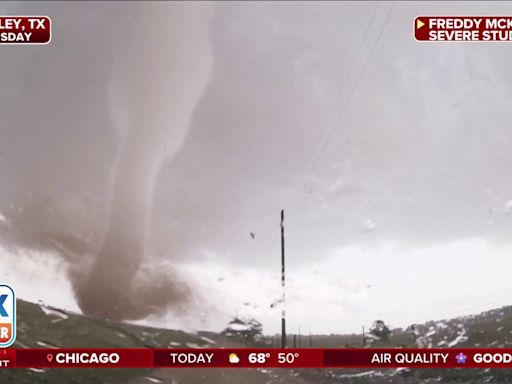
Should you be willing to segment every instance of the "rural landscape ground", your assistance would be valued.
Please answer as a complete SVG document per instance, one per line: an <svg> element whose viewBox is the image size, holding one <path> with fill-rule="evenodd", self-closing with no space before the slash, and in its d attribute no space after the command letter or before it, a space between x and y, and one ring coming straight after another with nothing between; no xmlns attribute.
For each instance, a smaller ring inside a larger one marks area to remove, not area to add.
<svg viewBox="0 0 512 384"><path fill-rule="evenodd" d="M428 369L421 370L395 369L382 370L314 369L289 370L285 369L151 369L100 370L92 369L32 369L0 370L0 383L84 384L95 383L114 384L118 383L137 384L165 383L172 384L188 383L233 384L237 383L260 384L283 383L297 384L320 383L426 383L449 382L466 383L506 383L512 381L512 369L452 369L448 370ZM42 305L18 300L18 336L14 348L89 347L133 347L176 348L241 347L244 343L240 340L209 332L187 333L181 331L151 328L90 318ZM415 337L410 330L394 329L388 344L384 345L377 341L373 346L406 347L422 346L427 347L512 347L512 307L504 307L476 315L444 320L439 320L416 325ZM337 348L361 347L362 335L313 335L311 341L314 347ZM265 337L249 345L272 348L272 337Z"/></svg>

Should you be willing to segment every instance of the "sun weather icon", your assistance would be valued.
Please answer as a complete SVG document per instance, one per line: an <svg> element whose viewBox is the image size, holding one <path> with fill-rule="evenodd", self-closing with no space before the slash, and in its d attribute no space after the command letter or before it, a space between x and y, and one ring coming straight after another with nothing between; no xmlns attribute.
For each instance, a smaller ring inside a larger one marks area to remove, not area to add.
<svg viewBox="0 0 512 384"><path fill-rule="evenodd" d="M240 362L240 358L234 353L230 353L229 356L229 362L232 364L238 364Z"/></svg>

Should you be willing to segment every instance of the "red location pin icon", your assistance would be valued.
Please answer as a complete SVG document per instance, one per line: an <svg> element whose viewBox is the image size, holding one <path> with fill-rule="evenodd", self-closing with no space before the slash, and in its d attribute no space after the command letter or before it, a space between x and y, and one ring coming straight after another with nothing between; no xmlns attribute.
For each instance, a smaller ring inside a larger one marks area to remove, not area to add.
<svg viewBox="0 0 512 384"><path fill-rule="evenodd" d="M47 358L48 363L51 363L53 360L53 355L51 354L47 354L46 358Z"/></svg>

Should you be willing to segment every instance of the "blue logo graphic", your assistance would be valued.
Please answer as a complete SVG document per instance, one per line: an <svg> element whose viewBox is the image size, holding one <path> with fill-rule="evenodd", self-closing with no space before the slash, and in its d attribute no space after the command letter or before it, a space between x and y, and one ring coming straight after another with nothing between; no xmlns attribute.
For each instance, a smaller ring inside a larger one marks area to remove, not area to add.
<svg viewBox="0 0 512 384"><path fill-rule="evenodd" d="M8 317L8 314L5 308L4 309L4 304L8 296L8 295L3 294L5 295L0 295L0 316L3 317Z"/></svg>
<svg viewBox="0 0 512 384"><path fill-rule="evenodd" d="M465 364L467 360L467 356L461 352L462 353L457 354L456 357L457 364Z"/></svg>
<svg viewBox="0 0 512 384"><path fill-rule="evenodd" d="M0 284L0 353L2 348L6 348L10 346L15 342L16 336L16 296L14 291L9 285Z"/></svg>

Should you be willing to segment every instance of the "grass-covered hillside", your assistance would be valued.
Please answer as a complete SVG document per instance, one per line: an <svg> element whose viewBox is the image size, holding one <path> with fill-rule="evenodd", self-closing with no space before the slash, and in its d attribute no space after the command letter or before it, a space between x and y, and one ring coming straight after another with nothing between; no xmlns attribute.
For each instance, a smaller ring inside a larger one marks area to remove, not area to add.
<svg viewBox="0 0 512 384"><path fill-rule="evenodd" d="M428 370L384 370L312 369L306 370L262 369L138 369L121 370L75 369L33 369L0 370L0 383L92 384L97 383L107 384L124 383L130 384L147 383L194 384L198 383L219 384L260 384L283 383L297 384L318 383L429 383L445 382L470 383L512 383L512 370L478 370L474 369ZM18 333L15 348L90 347L148 347L161 348L238 347L244 346L239 340L228 338L220 334L201 332L193 334L180 331L146 327L95 319L19 300L18 305ZM504 307L477 315L417 324L414 329L394 329L387 343L367 341L367 347L377 346L382 347L414 346L435 347L512 347L512 307ZM308 347L310 342L315 347L338 348L362 347L363 335L314 335L301 338L301 347ZM272 338L264 338L256 346L272 346ZM290 346L294 339L289 339Z"/></svg>

